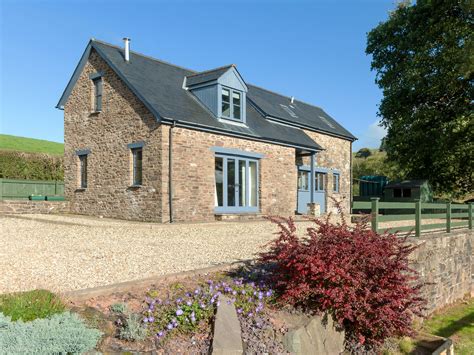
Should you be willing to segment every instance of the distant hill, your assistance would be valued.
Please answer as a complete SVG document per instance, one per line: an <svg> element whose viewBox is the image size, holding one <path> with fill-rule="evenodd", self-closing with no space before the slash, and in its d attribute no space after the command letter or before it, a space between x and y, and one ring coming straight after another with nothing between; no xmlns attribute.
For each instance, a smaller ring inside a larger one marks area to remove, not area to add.
<svg viewBox="0 0 474 355"><path fill-rule="evenodd" d="M32 153L45 153L55 155L63 155L64 151L64 144L45 140L15 136L10 135L0 134L0 150L5 150L25 152Z"/></svg>

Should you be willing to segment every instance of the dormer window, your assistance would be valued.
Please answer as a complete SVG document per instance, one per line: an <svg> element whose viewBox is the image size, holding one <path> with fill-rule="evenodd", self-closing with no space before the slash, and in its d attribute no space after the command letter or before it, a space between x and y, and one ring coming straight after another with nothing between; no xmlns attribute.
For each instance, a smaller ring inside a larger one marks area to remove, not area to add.
<svg viewBox="0 0 474 355"><path fill-rule="evenodd" d="M228 118L236 120L242 120L241 113L242 115L241 105L242 99L241 101L242 96L241 92L231 89L223 87L222 90L222 118Z"/></svg>
<svg viewBox="0 0 474 355"><path fill-rule="evenodd" d="M207 71L190 75L186 77L184 83L185 87L219 120L238 125L242 124L246 124L246 95L248 88L234 65L231 65Z"/></svg>

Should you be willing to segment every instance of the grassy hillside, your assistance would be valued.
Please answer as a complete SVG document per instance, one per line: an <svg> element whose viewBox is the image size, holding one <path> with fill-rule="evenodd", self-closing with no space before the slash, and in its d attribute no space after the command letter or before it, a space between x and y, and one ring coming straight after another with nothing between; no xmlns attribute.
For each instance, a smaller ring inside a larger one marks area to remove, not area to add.
<svg viewBox="0 0 474 355"><path fill-rule="evenodd" d="M62 155L64 152L64 144L45 140L8 135L0 134L0 150L5 150L22 152L35 153L45 153L55 155Z"/></svg>

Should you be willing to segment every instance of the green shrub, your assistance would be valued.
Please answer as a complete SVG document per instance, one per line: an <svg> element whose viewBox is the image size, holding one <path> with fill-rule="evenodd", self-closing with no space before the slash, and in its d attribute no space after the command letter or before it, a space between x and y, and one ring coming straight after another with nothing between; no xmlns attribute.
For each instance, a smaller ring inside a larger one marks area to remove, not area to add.
<svg viewBox="0 0 474 355"><path fill-rule="evenodd" d="M26 292L9 294L0 296L0 312L7 316L10 316L13 321L19 320L20 319L24 321L31 321L38 318L46 318L56 314L64 312L65 306L58 296L46 290L35 290Z"/></svg>
<svg viewBox="0 0 474 355"><path fill-rule="evenodd" d="M125 318L119 333L120 338L125 340L132 341L137 341L145 339L146 335L147 335L147 331L143 324L141 315L132 313L130 313Z"/></svg>
<svg viewBox="0 0 474 355"><path fill-rule="evenodd" d="M64 176L63 157L54 155L45 154L25 153L13 151L0 150L0 178L15 179L40 180L63 180Z"/></svg>
<svg viewBox="0 0 474 355"><path fill-rule="evenodd" d="M115 303L110 306L110 310L115 313L124 314L128 313L128 309L126 304L124 303Z"/></svg>
<svg viewBox="0 0 474 355"><path fill-rule="evenodd" d="M14 321L0 313L0 353L5 354L15 354L22 353L27 354L40 353L44 354L75 353L81 353L92 350L96 345L102 335L98 330L87 328L81 319L75 314L66 312L54 315L48 319L37 319L30 322Z"/></svg>

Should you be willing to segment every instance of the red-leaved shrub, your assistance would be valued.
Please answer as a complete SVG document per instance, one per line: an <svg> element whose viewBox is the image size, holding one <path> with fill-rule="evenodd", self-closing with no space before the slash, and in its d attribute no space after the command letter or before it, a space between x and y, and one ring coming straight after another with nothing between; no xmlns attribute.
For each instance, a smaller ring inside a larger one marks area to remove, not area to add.
<svg viewBox="0 0 474 355"><path fill-rule="evenodd" d="M270 280L278 295L281 302L287 303L320 313L327 312L333 315L335 321L344 328L348 336L362 344L376 346L381 344L386 337L411 334L412 315L420 315L425 301L419 296L421 286L416 272L409 267L408 255L416 248L406 243L406 239L393 234L378 234L365 227L367 223L360 223L352 227L348 226L343 217L341 223L331 224L329 216L323 220L314 219L315 227L307 228L307 236L301 238L297 237L294 221L290 218L273 217L269 219L278 225L279 231L277 239L271 242L269 251L260 255L260 262L272 264Z"/></svg>

